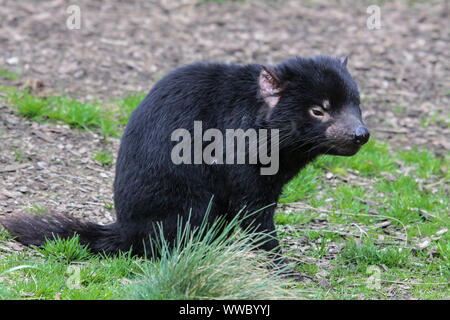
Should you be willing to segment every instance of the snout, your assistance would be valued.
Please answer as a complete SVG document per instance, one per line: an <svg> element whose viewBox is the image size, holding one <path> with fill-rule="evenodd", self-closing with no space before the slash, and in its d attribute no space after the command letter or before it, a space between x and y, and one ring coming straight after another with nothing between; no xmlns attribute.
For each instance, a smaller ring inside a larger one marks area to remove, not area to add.
<svg viewBox="0 0 450 320"><path fill-rule="evenodd" d="M368 130L364 125L361 125L356 128L354 133L353 135L353 139L354 143L360 146L364 145L369 139L370 138L370 134Z"/></svg>
<svg viewBox="0 0 450 320"><path fill-rule="evenodd" d="M353 123L343 122L338 122L331 126L326 130L326 136L329 141L328 147L327 154L345 156L351 156L355 154L360 150L361 146L368 142L370 134L366 126L359 121L359 122L355 127Z"/></svg>

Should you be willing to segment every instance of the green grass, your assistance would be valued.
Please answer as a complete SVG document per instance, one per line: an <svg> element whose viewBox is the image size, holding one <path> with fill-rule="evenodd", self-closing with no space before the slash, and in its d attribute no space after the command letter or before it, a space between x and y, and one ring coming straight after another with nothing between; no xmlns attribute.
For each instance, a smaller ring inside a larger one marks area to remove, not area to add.
<svg viewBox="0 0 450 320"><path fill-rule="evenodd" d="M438 158L427 148L395 149L372 138L357 155L350 157L323 156L308 166L284 188L275 220L286 252L296 264L296 269L311 279L289 288L291 294L313 299L354 299L358 298L383 299L412 297L423 299L449 299L450 266L449 268L450 234L444 230L450 226L449 209L450 153ZM260 288L245 270L239 269L237 265L260 267L263 260L250 254L243 258L241 254L225 256L225 248L219 243L194 245L198 239L183 239L191 250L164 250L163 259L146 261L126 254L114 258L92 255L78 244L76 240L51 242L39 250L27 250L20 254L8 254L0 250L0 298L49 299L73 299L170 298L192 299L226 297L231 298L256 298ZM25 117L38 121L58 121L83 130L94 130L106 136L119 136L131 113L146 94L130 94L104 106L97 102L82 102L66 97L55 97L40 98L9 87L1 87L9 104ZM103 165L113 165L113 154L103 149L92 156ZM230 276L229 270L242 277L255 294L242 287L237 289ZM206 275L218 264L226 265L229 260L230 269L223 269L223 279L214 274ZM80 279L78 288L68 286L66 282L74 276ZM26 161L21 150L12 148L17 161ZM27 209L36 214L42 214L47 209L36 206ZM0 232L0 242L12 241L7 233ZM374 271L378 280L375 286L370 284ZM172 283L181 283L180 291L175 289ZM105 203L106 209L111 210L114 205ZM191 262L180 265L178 259ZM421 249L420 243L429 243Z"/></svg>
<svg viewBox="0 0 450 320"><path fill-rule="evenodd" d="M120 125L125 126L128 122L128 120L134 110L145 97L148 93L128 93L124 98L120 99L118 104L120 105L119 112L118 121Z"/></svg>
<svg viewBox="0 0 450 320"><path fill-rule="evenodd" d="M47 120L60 122L67 124L71 127L86 130L93 130L99 132L105 137L120 137L123 129L127 122L133 110L137 107L141 100L145 97L146 93L131 93L122 98L112 102L105 106L97 101L90 101L84 102L65 96L55 96L39 97L24 91L8 86L0 86L0 91L6 95L7 102L17 110L19 114L29 119L42 122Z"/></svg>
<svg viewBox="0 0 450 320"><path fill-rule="evenodd" d="M140 259L132 257L128 254L122 254L116 257L86 256L83 249L73 243L68 246L64 245L60 241L55 245L44 246L40 251L45 253L44 257L37 256L34 252L29 251L24 253L12 255L0 261L0 299L117 299L125 297L127 287L124 285L129 277L133 277L137 269L137 263L141 263Z"/></svg>
<svg viewBox="0 0 450 320"><path fill-rule="evenodd" d="M7 94L7 100L11 105L15 107L20 114L29 119L39 121L50 120L63 122L74 128L89 129L97 129L105 136L119 136L118 128L112 109L103 108L99 102L83 102L64 96L55 96L41 97L35 96L25 91L21 91L15 88L2 86L0 90Z"/></svg>
<svg viewBox="0 0 450 320"><path fill-rule="evenodd" d="M287 289L291 284L279 275L284 270L269 268L270 260L267 253L255 250L254 240L260 239L261 235L250 230L239 230L240 218L238 217L226 226L223 221L218 220L208 228L206 221L200 226L195 228L189 225L189 221L179 226L176 244L174 248L166 241L160 227L160 236L148 250L159 253L160 258L147 260L135 257L126 252L114 257L91 254L87 248L79 243L78 238L49 241L35 251L9 255L0 262L0 299L125 299L270 299L295 298L295 292Z"/></svg>
<svg viewBox="0 0 450 320"><path fill-rule="evenodd" d="M49 259L53 259L61 261L66 261L69 263L75 261L82 261L87 259L90 255L89 249L87 247L80 244L78 235L70 239L61 239L57 238L56 240L52 239L52 240L47 239L45 244L40 248L38 250L45 258Z"/></svg>
<svg viewBox="0 0 450 320"><path fill-rule="evenodd" d="M42 215L48 213L48 208L36 204L31 207L26 208L24 209L30 213L37 215Z"/></svg>
<svg viewBox="0 0 450 320"><path fill-rule="evenodd" d="M17 148L12 146L11 149L14 153L16 160L19 163L24 163L25 161L23 154L23 151Z"/></svg>
<svg viewBox="0 0 450 320"><path fill-rule="evenodd" d="M105 151L97 151L94 155L94 159L102 164L102 165L107 166L111 166L113 163L113 157L112 153L108 150L103 150Z"/></svg>
<svg viewBox="0 0 450 320"><path fill-rule="evenodd" d="M236 218L230 223L224 226L224 220L217 220L209 227L205 221L199 228L192 228L188 222L184 228L179 221L176 245L173 249L164 239L161 227L159 240L155 242L154 251L159 252L161 257L151 261L143 266L142 273L130 289L130 298L137 299L269 299L295 298L294 292L287 290L289 283L280 276L280 270L276 271L270 268L270 260L266 252L257 251L253 241L261 239L262 235L247 229L243 232L239 230L240 218Z"/></svg>
<svg viewBox="0 0 450 320"><path fill-rule="evenodd" d="M347 263L354 263L360 267L362 266L366 267L370 265L379 265L383 264L389 268L396 267L408 266L409 262L410 253L408 249L403 249L396 247L391 247L381 248L373 243L369 238L365 238L362 244L358 244L353 241L346 242L346 245L340 255L340 258Z"/></svg>
<svg viewBox="0 0 450 320"><path fill-rule="evenodd" d="M16 80L20 77L19 76L16 72L10 71L6 69L0 67L0 79L12 80Z"/></svg>
<svg viewBox="0 0 450 320"><path fill-rule="evenodd" d="M40 250L28 250L24 253L7 255L0 264L0 273L6 272L0 279L0 294L2 298L51 299L58 297L62 299L196 299L237 298L248 299L265 298L263 287L274 297L300 297L312 299L400 299L410 297L422 299L448 299L450 274L449 254L450 248L449 233L444 230L449 227L448 191L442 187L449 181L449 155L443 158L437 157L427 150L392 150L385 144L372 141L353 158L323 157L309 166L283 190L283 205L291 206L290 210L279 208L275 218L286 254L296 263L295 269L311 280L293 285L275 286L263 265L267 261L265 255L257 256L249 251L244 254L241 246L248 238L236 235L229 240L213 241L214 227L203 242L199 237L178 236L183 246L170 250L166 243L157 244L163 253L161 259L145 260L125 254L116 258L93 255L77 243L77 239L48 243ZM428 237L430 245L421 250L417 245ZM288 242L299 243L306 247L300 252ZM68 284L74 276L80 287L72 287ZM5 233L1 238L3 242L10 238ZM388 223L383 227L376 227L381 223ZM214 272L220 266L220 273ZM334 178L328 179L330 172Z"/></svg>
<svg viewBox="0 0 450 320"><path fill-rule="evenodd" d="M303 200L309 198L313 198L317 192L317 187L319 183L323 182L326 173L331 173L337 175L344 176L348 175L349 170L357 171L362 177L372 177L383 174L381 172L391 172L398 166L395 160L392 156L387 144L374 141L376 140L372 138L364 148L356 155L352 157L344 157L322 156L313 163L309 165L296 177L286 186L280 200L281 203L286 203Z"/></svg>
<svg viewBox="0 0 450 320"><path fill-rule="evenodd" d="M282 237L298 239L308 236L307 248L300 256L292 249L291 254L303 261L315 261L299 263L296 269L312 276L312 283L299 285L297 289L309 292L309 297L315 299L341 299L370 298L383 299L413 297L423 299L449 299L450 268L449 259L450 235L444 231L450 227L448 193L450 153L441 158L426 149L391 150L388 145L372 139L356 156L345 158L324 156L311 164L285 188L281 201L289 210L280 208L274 220L281 226L289 226L290 232L282 231ZM367 272L371 268L379 271L379 286L374 290L368 283L370 276ZM315 274L326 269L329 287L319 286ZM429 238L430 245L420 250L418 244ZM342 248L336 253L329 253L337 246ZM388 223L387 227L375 227L381 223ZM325 264L324 269L317 266L319 261ZM445 232L438 236L438 231ZM299 202L297 210L295 201Z"/></svg>

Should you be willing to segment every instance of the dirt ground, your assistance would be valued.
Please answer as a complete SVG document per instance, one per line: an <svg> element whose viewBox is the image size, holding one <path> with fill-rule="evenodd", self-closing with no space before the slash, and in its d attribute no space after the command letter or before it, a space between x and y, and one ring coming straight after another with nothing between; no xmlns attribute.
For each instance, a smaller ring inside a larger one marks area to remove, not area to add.
<svg viewBox="0 0 450 320"><path fill-rule="evenodd" d="M20 78L15 81L0 80L0 84L22 85L31 79L39 79L46 87L36 94L65 93L83 100L97 98L103 101L110 101L130 91L148 91L157 79L178 66L196 61L211 61L274 64L290 57L319 55L349 56L349 69L359 85L363 100L363 115L376 139L387 141L394 147L427 146L440 156L450 149L449 111L450 99L450 31L449 6L443 1L401 1L377 2L381 10L381 29L370 30L366 25L368 1L251 1L233 2L125 0L121 1L77 0L81 15L81 29L68 29L68 2L60 0L0 0L0 67L19 72ZM105 223L113 220L114 214L104 206L112 203L112 185L115 167L103 167L93 160L93 153L104 148L117 152L119 141L112 138L106 146L96 133L73 131L64 125L32 123L16 116L2 101L0 111L0 212L9 214L27 207L31 210L53 210L70 213ZM17 244L10 243L12 250L20 249Z"/></svg>

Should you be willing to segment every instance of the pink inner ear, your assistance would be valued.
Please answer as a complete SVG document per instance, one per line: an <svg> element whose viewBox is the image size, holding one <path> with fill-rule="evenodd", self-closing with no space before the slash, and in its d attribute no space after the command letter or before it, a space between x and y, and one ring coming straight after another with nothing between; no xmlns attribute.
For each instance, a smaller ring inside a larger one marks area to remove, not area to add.
<svg viewBox="0 0 450 320"><path fill-rule="evenodd" d="M260 79L260 85L261 91L262 91L264 96L271 95L275 94L275 93L279 92L278 88L274 82L269 78L271 76L262 75Z"/></svg>
<svg viewBox="0 0 450 320"><path fill-rule="evenodd" d="M280 98L279 96L271 96L264 98L266 102L271 108L275 107L278 103Z"/></svg>
<svg viewBox="0 0 450 320"><path fill-rule="evenodd" d="M277 79L274 79L272 74L268 72L264 67L260 73L259 82L261 94L265 101L271 108L275 107L278 102L280 98L278 95L280 93L281 89L279 86Z"/></svg>

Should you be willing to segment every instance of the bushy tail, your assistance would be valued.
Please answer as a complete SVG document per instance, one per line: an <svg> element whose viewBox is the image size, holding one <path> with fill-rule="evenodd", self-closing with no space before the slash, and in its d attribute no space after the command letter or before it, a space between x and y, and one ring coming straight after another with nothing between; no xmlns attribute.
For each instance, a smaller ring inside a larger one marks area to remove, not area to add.
<svg viewBox="0 0 450 320"><path fill-rule="evenodd" d="M26 245L34 245L39 246L45 243L46 239L52 240L57 237L65 239L72 237L78 233L80 243L89 247L94 252L116 253L121 246L120 234L117 230L116 224L104 225L100 225L89 222L82 221L65 215L51 214L40 216L28 214L19 214L7 217L0 217L0 222L15 238L19 242Z"/></svg>

